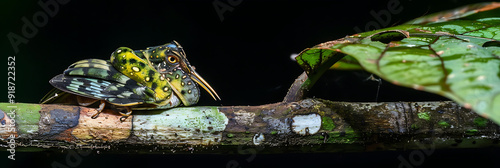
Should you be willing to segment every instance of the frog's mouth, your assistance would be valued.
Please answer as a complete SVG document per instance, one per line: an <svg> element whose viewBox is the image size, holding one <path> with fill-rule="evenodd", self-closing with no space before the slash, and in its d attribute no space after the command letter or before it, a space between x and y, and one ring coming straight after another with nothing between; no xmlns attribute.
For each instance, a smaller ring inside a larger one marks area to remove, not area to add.
<svg viewBox="0 0 500 168"><path fill-rule="evenodd" d="M213 88L195 71L193 70L195 69L190 67L190 78L194 81L204 89L211 95L213 99L217 101L217 100L221 100L220 98Z"/></svg>
<svg viewBox="0 0 500 168"><path fill-rule="evenodd" d="M189 64L190 63L181 61L179 67L185 72L189 74L189 77L204 89L211 95L214 100L221 100L220 98L213 88L196 72L194 66L189 65Z"/></svg>
<svg viewBox="0 0 500 168"><path fill-rule="evenodd" d="M196 73L192 68L190 72L185 71L180 67L176 67L171 71L166 73L169 80L166 81L172 86L173 95L181 101L183 105L188 106L195 104L198 102L200 95L200 90L198 85L205 89L215 100L221 100L217 94L214 90L200 75Z"/></svg>

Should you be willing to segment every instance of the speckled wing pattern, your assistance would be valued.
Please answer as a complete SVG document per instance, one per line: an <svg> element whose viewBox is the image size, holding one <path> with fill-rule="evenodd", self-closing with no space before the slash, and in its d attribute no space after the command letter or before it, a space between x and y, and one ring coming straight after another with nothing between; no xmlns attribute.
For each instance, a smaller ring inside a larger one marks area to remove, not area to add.
<svg viewBox="0 0 500 168"><path fill-rule="evenodd" d="M107 61L96 59L86 59L75 63L68 67L63 74L58 75L49 81L55 87L66 92L73 93L77 95L91 98L105 100L113 104L126 106L138 104L154 102L153 96L154 92L150 89L131 79L118 71Z"/></svg>

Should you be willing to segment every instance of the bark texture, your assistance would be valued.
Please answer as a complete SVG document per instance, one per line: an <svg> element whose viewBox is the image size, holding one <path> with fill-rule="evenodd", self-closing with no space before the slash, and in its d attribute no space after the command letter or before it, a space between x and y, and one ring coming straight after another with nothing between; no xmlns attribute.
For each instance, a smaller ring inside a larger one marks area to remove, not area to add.
<svg viewBox="0 0 500 168"><path fill-rule="evenodd" d="M134 111L133 115L121 123L119 114L111 110L104 111L96 120L90 118L96 111L95 109L75 106L27 104L22 103L16 104L0 103L1 115L0 137L3 148L14 142L18 150L47 148L56 149L72 149L76 148L103 149L119 152L140 152L167 153L171 152L230 153L243 148L254 148L263 153L304 152L327 152L420 149L431 144L433 148L460 148L498 146L500 129L497 125L471 111L452 102L401 102L367 103L334 102L320 99L306 99L298 101L277 103L258 106L187 107L183 107L160 111Z"/></svg>

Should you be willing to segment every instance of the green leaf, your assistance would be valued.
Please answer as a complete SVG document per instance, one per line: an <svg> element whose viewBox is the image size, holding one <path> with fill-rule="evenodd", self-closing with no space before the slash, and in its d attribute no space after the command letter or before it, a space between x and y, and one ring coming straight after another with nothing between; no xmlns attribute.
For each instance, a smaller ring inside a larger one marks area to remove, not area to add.
<svg viewBox="0 0 500 168"><path fill-rule="evenodd" d="M332 66L331 65L330 69L343 70L363 70L363 69L359 63L356 59L350 56L345 56L345 57L341 59Z"/></svg>
<svg viewBox="0 0 500 168"><path fill-rule="evenodd" d="M337 40L324 43L305 50L298 55L297 62L306 71L310 78L319 78L326 68L331 66L345 55L356 59L365 70L375 74L394 84L434 93L450 98L467 108L471 108L482 116L488 117L500 125L500 3L490 3L488 4L476 4L471 7L463 7L471 11L465 11L461 14L456 14L445 20L432 21L432 17L446 15L442 13L423 18L428 21L412 21L420 25L408 24L357 34ZM314 81L318 79L310 79Z"/></svg>
<svg viewBox="0 0 500 168"><path fill-rule="evenodd" d="M494 3L488 2L484 2L486 3L481 3L473 4L458 8L446 11L436 13L425 16L406 22L405 24L421 24L435 22L442 22L457 19L466 17L480 12L486 13L488 13L483 11L487 11L496 8L500 6L500 3L492 2Z"/></svg>

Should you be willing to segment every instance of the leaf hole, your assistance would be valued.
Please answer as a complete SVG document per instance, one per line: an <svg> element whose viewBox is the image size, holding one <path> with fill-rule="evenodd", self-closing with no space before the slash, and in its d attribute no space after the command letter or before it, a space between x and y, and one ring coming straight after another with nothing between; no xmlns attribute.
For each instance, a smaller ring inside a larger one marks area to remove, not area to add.
<svg viewBox="0 0 500 168"><path fill-rule="evenodd" d="M377 41L381 42L385 44L388 44L393 41L400 41L404 39L409 37L408 32L397 30L393 30L395 31L386 31L375 34L371 36L371 40L373 41Z"/></svg>
<svg viewBox="0 0 500 168"><path fill-rule="evenodd" d="M500 47L500 41L487 41L489 42L485 42L482 46L483 47Z"/></svg>

